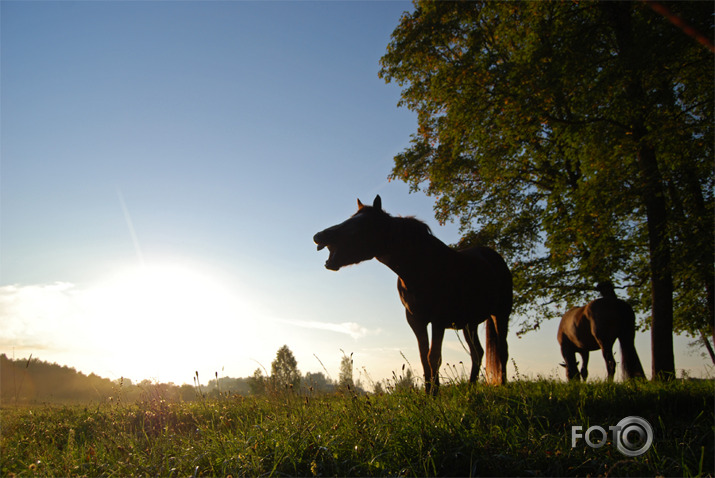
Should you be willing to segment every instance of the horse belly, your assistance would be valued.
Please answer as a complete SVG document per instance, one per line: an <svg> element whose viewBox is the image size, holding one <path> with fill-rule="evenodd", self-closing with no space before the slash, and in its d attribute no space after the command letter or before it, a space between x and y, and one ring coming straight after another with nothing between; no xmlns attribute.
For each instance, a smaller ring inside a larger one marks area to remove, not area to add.
<svg viewBox="0 0 715 478"><path fill-rule="evenodd" d="M446 328L462 329L468 325L478 324L489 318L491 314L488 307L489 301L474 287L464 285L449 288L441 287L419 289L414 292L408 289L401 279L398 288L403 305L409 313L427 323L436 323Z"/></svg>

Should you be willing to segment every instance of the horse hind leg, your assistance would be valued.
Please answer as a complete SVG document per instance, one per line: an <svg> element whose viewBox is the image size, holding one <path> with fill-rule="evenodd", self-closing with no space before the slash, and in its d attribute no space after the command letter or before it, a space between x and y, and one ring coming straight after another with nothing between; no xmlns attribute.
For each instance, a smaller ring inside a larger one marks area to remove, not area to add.
<svg viewBox="0 0 715 478"><path fill-rule="evenodd" d="M600 309L595 311L591 308L589 315L591 322L591 333L602 352L606 364L608 381L613 381L616 368L616 362L612 351L614 343L617 337L608 327L605 321L603 313Z"/></svg>
<svg viewBox="0 0 715 478"><path fill-rule="evenodd" d="M482 359L484 354L484 350L481 345L477 333L476 326L474 327L468 325L463 330L463 334L469 347L472 363L469 381L472 382L476 382L481 366Z"/></svg>
<svg viewBox="0 0 715 478"><path fill-rule="evenodd" d="M616 362L612 350L612 343L611 346L602 346L602 350L604 359L606 363L607 372L608 376L608 381L613 381L615 373L616 367Z"/></svg>

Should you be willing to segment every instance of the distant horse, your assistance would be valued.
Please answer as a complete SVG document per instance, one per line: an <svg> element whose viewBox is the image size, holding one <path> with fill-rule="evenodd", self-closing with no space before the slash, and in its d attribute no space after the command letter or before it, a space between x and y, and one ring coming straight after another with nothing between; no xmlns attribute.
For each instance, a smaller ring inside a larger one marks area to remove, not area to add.
<svg viewBox="0 0 715 478"><path fill-rule="evenodd" d="M605 360L609 380L613 380L616 364L612 351L613 344L617 338L621 347L623 372L627 378L644 377L644 372L634 345L635 331L635 315L630 305L616 296L613 286L609 281L597 285L597 289L603 296L582 307L575 307L565 313L559 326L557 337L565 363L568 380L587 379L588 373L587 368L590 351L601 349ZM579 373L575 353L581 354L583 364Z"/></svg>
<svg viewBox="0 0 715 478"><path fill-rule="evenodd" d="M486 320L487 378L490 383L505 383L508 356L507 339L508 320L512 309L512 276L502 257L489 247L476 247L458 251L447 246L433 235L425 223L410 217L394 217L382 210L381 198L378 194L371 206L364 206L358 198L358 211L345 221L315 234L314 241L320 250L327 246L330 253L325 265L327 269L336 271L343 267L374 258L386 265L398 275L397 287L406 312L407 321L416 336L425 378L426 391L434 393L438 390L442 344L446 328L462 329L472 357L471 382L476 382L484 353L477 335L477 325ZM427 325L432 323L432 341L430 346Z"/></svg>

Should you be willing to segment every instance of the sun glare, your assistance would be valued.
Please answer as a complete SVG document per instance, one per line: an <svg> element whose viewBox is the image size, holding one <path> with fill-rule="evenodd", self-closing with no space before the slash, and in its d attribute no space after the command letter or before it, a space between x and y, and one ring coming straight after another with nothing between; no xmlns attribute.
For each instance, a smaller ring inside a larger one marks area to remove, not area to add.
<svg viewBox="0 0 715 478"><path fill-rule="evenodd" d="M172 374L181 376L188 383L198 364L215 354L217 363L219 354L235 349L244 340L255 335L251 318L254 313L248 304L237 295L237 291L211 275L187 266L157 265L124 270L94 290L88 304L95 319L94 340L98 343L106 344L108 354L119 361L116 367L121 374L157 378L167 376L169 367ZM246 343L243 348L250 348L251 343Z"/></svg>

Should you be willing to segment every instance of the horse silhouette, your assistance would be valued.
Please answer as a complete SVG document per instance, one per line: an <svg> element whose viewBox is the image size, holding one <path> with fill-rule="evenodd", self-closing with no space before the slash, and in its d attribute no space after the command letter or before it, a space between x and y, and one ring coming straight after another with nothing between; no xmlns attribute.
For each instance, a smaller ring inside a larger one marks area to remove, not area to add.
<svg viewBox="0 0 715 478"><path fill-rule="evenodd" d="M436 393L439 386L439 371L443 338L446 328L462 329L472 359L470 382L477 380L484 352L477 335L477 324L487 321L486 342L487 355L486 378L491 383L505 383L508 354L507 339L508 320L512 309L512 276L503 258L495 251L486 247L474 247L459 251L450 248L434 236L426 224L412 217L394 217L382 210L381 197L377 195L371 207L363 205L358 198L358 211L345 221L315 234L314 239L318 249L328 248L329 256L325 264L326 269L336 271L345 266L376 258L398 275L397 287L402 303L405 307L407 320L417 339L425 380L425 388L428 393ZM428 326L431 322L432 335L431 346L429 341Z"/></svg>
<svg viewBox="0 0 715 478"><path fill-rule="evenodd" d="M565 363L567 378L571 380L587 379L588 373L587 367L590 351L601 349L605 360L609 380L613 380L616 364L612 351L614 342L618 338L621 348L623 373L627 378L644 377L644 372L634 345L635 333L635 315L630 305L616 296L613 286L609 281L597 285L597 290L601 293L602 297L591 302L585 306L572 308L564 314L559 326L557 337ZM579 373L576 352L582 356L583 364Z"/></svg>

